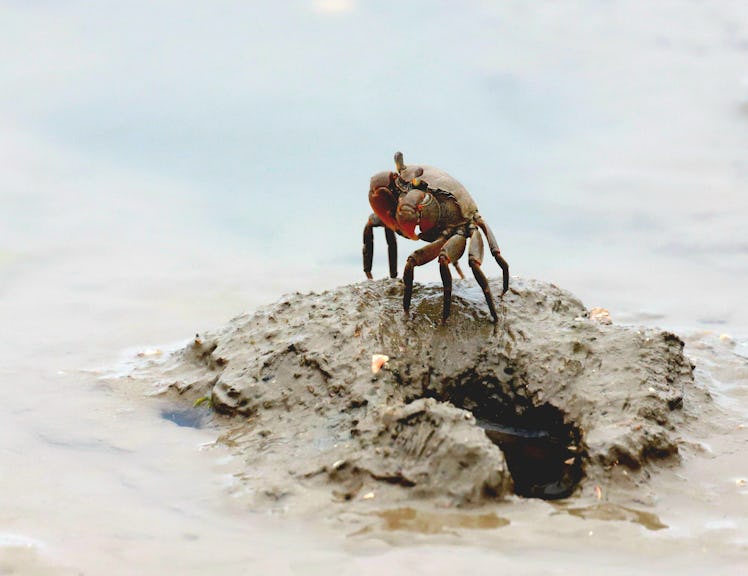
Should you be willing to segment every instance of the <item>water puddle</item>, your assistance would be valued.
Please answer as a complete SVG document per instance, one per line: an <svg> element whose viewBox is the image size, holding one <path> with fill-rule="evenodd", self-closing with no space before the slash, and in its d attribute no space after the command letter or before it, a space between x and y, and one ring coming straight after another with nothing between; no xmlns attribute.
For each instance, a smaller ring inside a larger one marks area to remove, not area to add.
<svg viewBox="0 0 748 576"><path fill-rule="evenodd" d="M192 408L165 408L160 411L160 417L174 423L179 426L198 429L202 429L210 423L211 419L211 412L202 408Z"/></svg>
<svg viewBox="0 0 748 576"><path fill-rule="evenodd" d="M356 536L382 531L390 532L395 531L404 531L429 535L440 534L455 534L459 529L486 530L495 529L509 525L510 521L493 513L473 514L454 512L440 512L420 510L410 507L402 507L374 512L375 516L379 517L381 521L363 528L351 535Z"/></svg>
<svg viewBox="0 0 748 576"><path fill-rule="evenodd" d="M656 531L668 528L669 526L661 522L658 516L652 513L639 510L611 503L601 503L590 506L583 507L561 508L564 511L573 516L585 519L591 519L609 521L624 521L638 524L651 531Z"/></svg>

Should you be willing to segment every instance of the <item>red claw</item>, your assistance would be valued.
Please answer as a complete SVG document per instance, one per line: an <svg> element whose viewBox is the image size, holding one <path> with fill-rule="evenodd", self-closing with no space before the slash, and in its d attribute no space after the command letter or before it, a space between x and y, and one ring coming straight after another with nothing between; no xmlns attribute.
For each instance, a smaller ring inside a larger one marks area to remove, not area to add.
<svg viewBox="0 0 748 576"><path fill-rule="evenodd" d="M400 221L399 224L400 229L404 236L412 240L418 240L419 237L415 230L417 223L415 222L404 222Z"/></svg>
<svg viewBox="0 0 748 576"><path fill-rule="evenodd" d="M396 206L396 202L393 197L391 191L387 188L381 187L370 190L369 197L370 205L374 211L386 227L392 230L397 230L398 226L394 214Z"/></svg>

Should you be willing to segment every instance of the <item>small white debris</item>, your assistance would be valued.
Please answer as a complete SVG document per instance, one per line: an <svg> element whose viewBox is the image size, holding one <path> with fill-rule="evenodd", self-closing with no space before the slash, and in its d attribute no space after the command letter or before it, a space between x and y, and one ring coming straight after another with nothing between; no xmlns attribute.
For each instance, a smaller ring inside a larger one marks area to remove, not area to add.
<svg viewBox="0 0 748 576"><path fill-rule="evenodd" d="M589 310L589 315L590 319L599 323L607 325L612 324L612 320L609 312L607 309L599 307L594 307Z"/></svg>
<svg viewBox="0 0 748 576"><path fill-rule="evenodd" d="M370 500L375 498L375 495L373 491L371 492L369 492L362 496L362 499L366 500Z"/></svg>
<svg viewBox="0 0 748 576"><path fill-rule="evenodd" d="M373 374L377 374L382 368L389 360L389 358L387 355L379 354L372 354L372 360L371 369Z"/></svg>
<svg viewBox="0 0 748 576"><path fill-rule="evenodd" d="M162 355L163 352L159 349L152 348L154 349L147 349L138 353L137 356L140 357L145 357L158 356Z"/></svg>

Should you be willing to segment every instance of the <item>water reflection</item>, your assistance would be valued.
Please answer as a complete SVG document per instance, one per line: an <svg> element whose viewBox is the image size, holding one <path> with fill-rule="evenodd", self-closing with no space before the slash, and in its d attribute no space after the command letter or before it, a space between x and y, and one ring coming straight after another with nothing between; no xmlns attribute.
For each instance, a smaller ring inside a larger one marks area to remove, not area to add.
<svg viewBox="0 0 748 576"><path fill-rule="evenodd" d="M568 514L585 519L593 519L611 521L623 521L636 523L651 531L655 531L668 528L668 526L660 521L657 515L649 512L611 503L603 503L585 507L570 507L565 509Z"/></svg>
<svg viewBox="0 0 748 576"><path fill-rule="evenodd" d="M356 536L374 533L378 531L403 531L427 534L457 533L461 529L478 529L487 530L494 529L509 525L510 521L493 513L476 514L465 512L442 512L422 510L409 507L404 507L378 511L373 513L381 519L381 523L366 526L352 535Z"/></svg>

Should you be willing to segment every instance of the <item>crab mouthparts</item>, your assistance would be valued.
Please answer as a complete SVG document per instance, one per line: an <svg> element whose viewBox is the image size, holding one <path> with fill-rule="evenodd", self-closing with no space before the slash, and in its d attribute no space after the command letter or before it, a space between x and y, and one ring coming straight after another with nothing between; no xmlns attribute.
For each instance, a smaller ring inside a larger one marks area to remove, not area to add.
<svg viewBox="0 0 748 576"><path fill-rule="evenodd" d="M412 206L401 204L398 208L397 215L397 219L400 230L404 235L410 239L416 240L420 238L415 231L416 226L420 224L420 216Z"/></svg>

